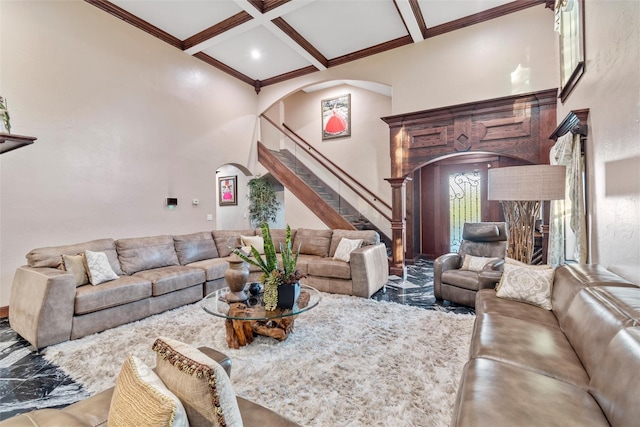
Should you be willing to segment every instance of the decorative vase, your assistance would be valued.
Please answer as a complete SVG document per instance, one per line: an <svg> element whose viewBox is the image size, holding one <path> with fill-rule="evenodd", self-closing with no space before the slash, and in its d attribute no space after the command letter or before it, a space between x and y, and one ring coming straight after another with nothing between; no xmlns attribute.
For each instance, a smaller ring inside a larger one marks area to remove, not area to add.
<svg viewBox="0 0 640 427"><path fill-rule="evenodd" d="M244 290L249 274L249 270L247 264L235 254L231 254L228 260L229 266L224 275L225 279L230 291L226 296L226 300L229 302L237 302L246 301L249 296Z"/></svg>
<svg viewBox="0 0 640 427"><path fill-rule="evenodd" d="M300 283L290 284L291 285L285 284L280 285L277 287L278 293L278 298L277 307L283 309L292 309L297 302L300 294Z"/></svg>

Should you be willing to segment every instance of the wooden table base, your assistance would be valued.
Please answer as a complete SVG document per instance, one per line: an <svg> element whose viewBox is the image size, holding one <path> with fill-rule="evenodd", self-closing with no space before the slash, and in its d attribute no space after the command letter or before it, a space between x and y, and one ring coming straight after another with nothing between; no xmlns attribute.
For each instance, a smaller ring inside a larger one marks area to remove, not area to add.
<svg viewBox="0 0 640 427"><path fill-rule="evenodd" d="M237 349L253 342L255 335L269 336L279 341L285 341L293 329L296 316L277 317L287 310L278 309L274 310L274 318L269 320L238 320L226 319L225 323L226 331L226 338L229 348ZM231 303L229 311L229 317L242 317L241 313L250 313L257 310L242 303ZM309 295L302 293L298 301L298 306L305 307L308 303L309 299Z"/></svg>

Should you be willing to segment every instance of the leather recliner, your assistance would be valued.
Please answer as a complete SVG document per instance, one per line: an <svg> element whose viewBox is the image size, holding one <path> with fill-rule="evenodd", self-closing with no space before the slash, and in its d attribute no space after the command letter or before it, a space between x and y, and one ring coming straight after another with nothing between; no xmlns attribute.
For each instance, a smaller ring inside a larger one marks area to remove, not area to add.
<svg viewBox="0 0 640 427"><path fill-rule="evenodd" d="M485 288L493 288L500 280L506 252L508 234L505 222L482 222L480 223L465 223L463 227L463 238L458 253L448 253L437 258L434 263L434 294L437 301L446 300L471 307L475 307L476 292ZM498 258L487 263L477 272L475 268L469 269L463 269L464 258L468 255L475 257Z"/></svg>

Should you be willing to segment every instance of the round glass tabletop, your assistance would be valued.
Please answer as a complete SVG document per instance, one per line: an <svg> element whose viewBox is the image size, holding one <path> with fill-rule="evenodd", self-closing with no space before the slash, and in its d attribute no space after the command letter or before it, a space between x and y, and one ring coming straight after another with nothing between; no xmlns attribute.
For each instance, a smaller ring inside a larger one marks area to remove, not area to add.
<svg viewBox="0 0 640 427"><path fill-rule="evenodd" d="M245 301L227 301L227 295L232 292L226 287L208 294L201 302L201 306L206 312L215 316L233 320L258 321L264 320L277 319L297 315L316 307L322 299L320 292L314 288L306 285L300 285L300 295L297 302L292 309L278 309L271 311L265 310L262 292L257 295L251 295L247 290L248 299ZM232 305L234 306L233 315L228 314ZM238 304L245 305L240 310Z"/></svg>

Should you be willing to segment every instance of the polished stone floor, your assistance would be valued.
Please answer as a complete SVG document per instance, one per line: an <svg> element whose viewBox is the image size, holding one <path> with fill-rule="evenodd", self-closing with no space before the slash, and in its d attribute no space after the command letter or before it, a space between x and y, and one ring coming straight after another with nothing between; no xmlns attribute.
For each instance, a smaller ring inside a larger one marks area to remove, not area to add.
<svg viewBox="0 0 640 427"><path fill-rule="evenodd" d="M35 409L63 407L88 396L87 392L70 378L56 366L48 362L31 348L29 344L15 333L10 327L7 319L0 319L0 420ZM386 288L373 295L373 299L417 306L427 309L463 313L473 313L472 309L447 302L436 302L433 292L433 270L431 261L420 260L414 265L408 266L406 280L396 276L391 276Z"/></svg>

